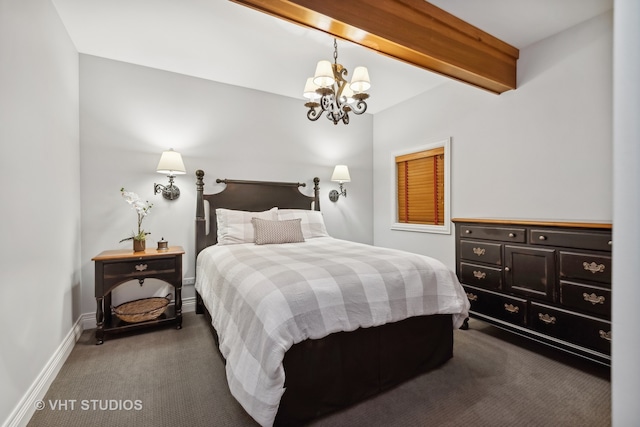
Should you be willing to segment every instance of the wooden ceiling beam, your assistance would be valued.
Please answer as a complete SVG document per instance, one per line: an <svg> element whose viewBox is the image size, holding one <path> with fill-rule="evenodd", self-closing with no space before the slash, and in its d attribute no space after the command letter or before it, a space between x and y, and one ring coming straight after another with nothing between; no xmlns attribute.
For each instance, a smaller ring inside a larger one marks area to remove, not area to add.
<svg viewBox="0 0 640 427"><path fill-rule="evenodd" d="M516 88L516 66L519 55L518 49L423 0L230 0L235 2L303 26L320 30L338 38L345 39L391 57L425 69L487 90L498 94Z"/></svg>

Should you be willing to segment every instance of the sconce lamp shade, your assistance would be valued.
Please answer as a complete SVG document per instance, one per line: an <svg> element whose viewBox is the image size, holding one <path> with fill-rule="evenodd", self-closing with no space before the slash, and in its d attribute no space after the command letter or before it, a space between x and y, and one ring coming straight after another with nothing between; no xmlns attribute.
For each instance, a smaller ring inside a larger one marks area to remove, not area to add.
<svg viewBox="0 0 640 427"><path fill-rule="evenodd" d="M356 93L364 92L369 89L371 85L367 68L362 66L360 66L355 68L353 76L350 84L350 88Z"/></svg>
<svg viewBox="0 0 640 427"><path fill-rule="evenodd" d="M349 182L351 181L350 176L347 165L336 165L330 181L334 181L342 183L345 182Z"/></svg>
<svg viewBox="0 0 640 427"><path fill-rule="evenodd" d="M180 153L174 151L172 149L163 152L160 160L157 167L157 172L160 173L171 176L185 174L186 170Z"/></svg>

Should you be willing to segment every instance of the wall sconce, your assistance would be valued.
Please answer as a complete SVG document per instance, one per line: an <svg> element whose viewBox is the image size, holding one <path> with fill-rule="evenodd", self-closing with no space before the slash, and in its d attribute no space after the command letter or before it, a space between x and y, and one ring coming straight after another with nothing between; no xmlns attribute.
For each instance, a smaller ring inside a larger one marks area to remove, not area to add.
<svg viewBox="0 0 640 427"><path fill-rule="evenodd" d="M180 153L174 151L172 149L163 152L157 167L157 172L168 175L169 179L169 186L164 186L160 184L154 184L154 194L161 192L164 198L170 200L176 200L180 195L180 191L178 187L174 185L174 177L177 175L185 174L186 170Z"/></svg>
<svg viewBox="0 0 640 427"><path fill-rule="evenodd" d="M336 165L330 181L339 182L340 188L340 192L333 190L329 193L329 197L332 202L336 202L341 195L345 197L347 196L346 188L343 188L343 183L351 181L347 165Z"/></svg>

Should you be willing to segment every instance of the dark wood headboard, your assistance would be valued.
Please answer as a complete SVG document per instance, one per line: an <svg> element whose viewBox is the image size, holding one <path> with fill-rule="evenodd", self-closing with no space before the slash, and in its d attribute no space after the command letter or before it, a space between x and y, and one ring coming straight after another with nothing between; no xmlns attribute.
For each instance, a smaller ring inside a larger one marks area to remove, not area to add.
<svg viewBox="0 0 640 427"><path fill-rule="evenodd" d="M197 183L196 232L196 256L205 248L217 243L217 237L216 208L222 208L249 211L264 211L274 207L294 209L320 210L319 193L319 178L314 178L314 196L307 196L299 191L299 187L305 187L306 183L229 180L216 179L216 183L223 183L227 185L223 191L213 194L204 194L204 171L196 170ZM205 200L209 206L208 219L205 208Z"/></svg>

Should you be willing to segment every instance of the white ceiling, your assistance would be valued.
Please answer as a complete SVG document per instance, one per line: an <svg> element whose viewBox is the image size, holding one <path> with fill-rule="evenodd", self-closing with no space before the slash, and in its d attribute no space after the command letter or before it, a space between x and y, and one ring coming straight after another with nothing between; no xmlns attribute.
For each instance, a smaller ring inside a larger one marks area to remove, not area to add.
<svg viewBox="0 0 640 427"><path fill-rule="evenodd" d="M303 104L302 92L306 78L313 74L317 60L333 58L333 41L331 36L284 21L225 0L52 0L78 51L82 53L145 66L296 98ZM433 4L520 49L605 12L613 7L613 0L429 0ZM360 64L368 67L372 83L368 112L376 113L445 82L444 77L390 58L348 42L338 41L339 62L351 71Z"/></svg>

